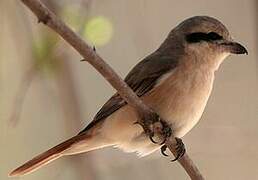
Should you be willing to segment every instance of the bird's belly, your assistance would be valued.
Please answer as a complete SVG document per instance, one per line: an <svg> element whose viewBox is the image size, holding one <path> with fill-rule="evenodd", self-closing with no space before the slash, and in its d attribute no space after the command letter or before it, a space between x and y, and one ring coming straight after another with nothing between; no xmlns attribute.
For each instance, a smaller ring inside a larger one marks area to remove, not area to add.
<svg viewBox="0 0 258 180"><path fill-rule="evenodd" d="M198 98L193 95L190 94L183 97L178 97L163 99L163 106L158 107L156 111L160 114L160 116L170 124L174 134L177 137L181 137L183 136L194 127L194 125L198 122L202 115L207 102L209 96L209 92L203 96ZM173 103L175 102L181 102L179 103Z"/></svg>
<svg viewBox="0 0 258 180"><path fill-rule="evenodd" d="M213 74L205 74L199 73L199 74L191 76L191 78L175 82L170 80L170 79L154 91L148 97L148 102L160 116L170 124L175 136L180 137L184 136L189 130L191 130L201 117L210 95L213 83Z"/></svg>
<svg viewBox="0 0 258 180"><path fill-rule="evenodd" d="M163 81L161 85L157 86L147 94L142 97L142 99L146 104L150 106L166 121L170 124L175 136L180 137L184 136L199 120L203 112L212 88L213 76L205 77L197 77L193 79L183 80L179 78L174 74L172 79L167 78L167 80ZM138 124L136 124L138 116L135 110L130 105L126 105L108 117L103 123L101 130L101 137L104 138L112 144L128 152L137 152L141 155L146 155L159 148L159 146L151 142L148 137L144 135L142 127ZM199 78L201 82L197 82ZM180 79L178 82L177 79Z"/></svg>

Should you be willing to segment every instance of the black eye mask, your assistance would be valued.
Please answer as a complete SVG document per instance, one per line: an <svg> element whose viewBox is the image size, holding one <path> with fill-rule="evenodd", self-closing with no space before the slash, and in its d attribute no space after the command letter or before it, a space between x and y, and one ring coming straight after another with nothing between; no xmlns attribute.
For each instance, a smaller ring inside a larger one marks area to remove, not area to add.
<svg viewBox="0 0 258 180"><path fill-rule="evenodd" d="M186 41L190 43L196 43L202 41L214 41L223 39L223 37L218 34L214 32L207 33L197 32L195 33L193 33L186 35Z"/></svg>

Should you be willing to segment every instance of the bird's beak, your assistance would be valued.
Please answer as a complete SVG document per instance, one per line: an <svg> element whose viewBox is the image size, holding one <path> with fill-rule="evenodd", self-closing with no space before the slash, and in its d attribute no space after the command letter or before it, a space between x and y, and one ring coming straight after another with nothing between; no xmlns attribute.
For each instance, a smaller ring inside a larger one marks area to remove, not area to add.
<svg viewBox="0 0 258 180"><path fill-rule="evenodd" d="M246 54L247 56L248 52L247 49L242 45L236 42L230 41L224 41L226 42L222 42L221 44L226 51L233 54Z"/></svg>

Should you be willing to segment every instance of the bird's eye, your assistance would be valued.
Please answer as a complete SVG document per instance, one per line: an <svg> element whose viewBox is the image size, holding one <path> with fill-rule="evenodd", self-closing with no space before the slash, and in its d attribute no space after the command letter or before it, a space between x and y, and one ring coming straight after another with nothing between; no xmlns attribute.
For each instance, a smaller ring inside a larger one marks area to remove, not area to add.
<svg viewBox="0 0 258 180"><path fill-rule="evenodd" d="M208 39L213 40L219 40L223 39L222 36L221 36L218 34L214 32L211 32L207 34L208 38Z"/></svg>
<svg viewBox="0 0 258 180"><path fill-rule="evenodd" d="M207 34L205 33L199 32L195 32L197 33L193 33L186 35L186 38L187 42L194 43L196 43L201 41L205 41L209 40L207 38Z"/></svg>
<svg viewBox="0 0 258 180"><path fill-rule="evenodd" d="M214 32L206 33L198 32L194 32L196 33L193 33L186 35L186 41L190 43L196 43L202 41L214 41L223 39L223 37L218 34Z"/></svg>

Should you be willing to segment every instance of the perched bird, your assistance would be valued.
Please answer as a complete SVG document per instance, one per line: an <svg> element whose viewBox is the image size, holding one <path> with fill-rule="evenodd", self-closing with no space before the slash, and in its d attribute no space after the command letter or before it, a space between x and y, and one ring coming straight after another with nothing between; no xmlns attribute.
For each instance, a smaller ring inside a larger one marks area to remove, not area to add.
<svg viewBox="0 0 258 180"><path fill-rule="evenodd" d="M173 29L159 48L136 65L129 73L124 80L144 102L160 115L160 116L172 130L174 136L180 138L184 136L199 120L205 108L213 86L215 72L226 57L231 54L247 54L247 50L241 45L232 39L226 27L219 21L211 17L205 16L196 16L185 20ZM31 172L46 164L63 156L81 153L109 146L115 146L120 148L127 152L136 152L142 155L148 155L161 147L161 145L152 143L144 132L142 127L136 123L139 118L135 110L130 106L116 93L106 102L96 115L91 123L77 135L41 154L37 156L23 165L11 172L9 176L17 176L26 174Z"/></svg>

